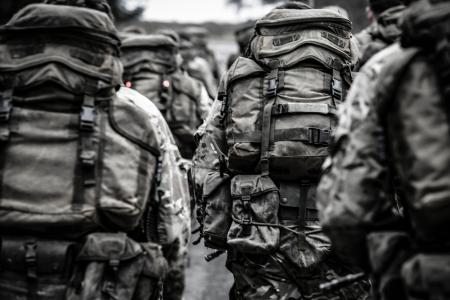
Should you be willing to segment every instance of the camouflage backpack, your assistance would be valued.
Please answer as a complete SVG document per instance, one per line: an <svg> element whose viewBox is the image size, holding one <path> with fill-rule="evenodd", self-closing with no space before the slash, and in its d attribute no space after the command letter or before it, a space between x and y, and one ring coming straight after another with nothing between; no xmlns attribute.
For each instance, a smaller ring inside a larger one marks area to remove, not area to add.
<svg viewBox="0 0 450 300"><path fill-rule="evenodd" d="M164 273L165 263L157 246L150 243L138 243L118 231L130 232L138 226L150 201L159 150L152 124L144 112L128 100L115 95L121 81L122 68L119 58L119 41L113 22L103 13L89 9L60 5L29 5L16 14L0 31L0 216L1 246L0 299L10 299L27 296L37 298L38 293L47 299L99 299L103 293L122 299L145 299L132 297L142 290L136 287L141 284L151 291Z"/></svg>
<svg viewBox="0 0 450 300"><path fill-rule="evenodd" d="M219 249L230 246L244 253L267 254L279 249L283 239L293 241L287 248L289 253L295 253L301 243L296 239L299 235L292 227L302 228L304 222L316 220L312 185L318 180L323 162L328 153L328 145L337 121L337 108L344 99L351 80L352 51L351 46L351 24L349 20L331 11L317 9L276 9L256 23L256 35L251 42L251 58L239 57L222 80L219 89L220 113L227 143L227 153L222 153L222 170L227 170L230 176L213 173L207 175L203 183L203 196L200 202L200 214L206 245ZM289 233L295 236L287 238Z"/></svg>
<svg viewBox="0 0 450 300"><path fill-rule="evenodd" d="M321 165L328 153L328 143L337 122L337 108L344 99L351 80L351 51L350 47L351 25L349 20L330 11L317 9L277 9L256 23L257 36L251 41L252 58L239 57L229 71L220 88L219 97L222 101L225 115L226 134L229 147L228 158L228 168L235 173L253 173L257 170L269 172L271 176L280 179L315 179L320 175Z"/></svg>
<svg viewBox="0 0 450 300"><path fill-rule="evenodd" d="M178 43L168 36L162 35L130 35L124 38L122 46L123 56L122 60L124 64L125 71L124 76L125 82L151 100L159 109L168 123L180 149L182 156L186 158L191 158L195 149L194 136L196 128L202 124L199 102L201 89L200 83L188 76L180 70L177 61Z"/></svg>

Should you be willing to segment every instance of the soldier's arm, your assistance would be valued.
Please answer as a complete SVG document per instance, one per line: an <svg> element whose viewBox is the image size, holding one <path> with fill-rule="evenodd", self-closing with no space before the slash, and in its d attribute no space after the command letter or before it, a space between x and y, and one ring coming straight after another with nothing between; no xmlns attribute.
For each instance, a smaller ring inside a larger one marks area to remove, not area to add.
<svg viewBox="0 0 450 300"><path fill-rule="evenodd" d="M320 183L318 191L318 206L320 213L320 218L325 230L331 239L334 247L341 256L362 267L367 267L366 234L380 224L381 217L390 214L392 209L392 202L387 199L391 197L390 193L384 133L379 117L376 105L375 93L378 65L372 65L363 69L356 79L345 104L341 111L341 117L335 138L331 156L325 164L326 171Z"/></svg>

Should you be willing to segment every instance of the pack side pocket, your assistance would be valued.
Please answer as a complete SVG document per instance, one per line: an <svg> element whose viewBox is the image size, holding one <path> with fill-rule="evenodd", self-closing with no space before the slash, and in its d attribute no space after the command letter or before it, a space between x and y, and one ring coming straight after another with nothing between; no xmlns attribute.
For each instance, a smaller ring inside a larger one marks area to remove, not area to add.
<svg viewBox="0 0 450 300"><path fill-rule="evenodd" d="M241 252L255 254L268 254L278 249L279 246L280 234L278 214L279 206L279 191L277 187L270 177L259 175L236 175L231 182L231 195L233 200L232 209L232 217L233 221L228 234L228 245Z"/></svg>
<svg viewBox="0 0 450 300"><path fill-rule="evenodd" d="M402 268L402 277L406 286L406 289L411 299L450 299L450 288L449 284L450 280L450 254L418 254L405 263Z"/></svg>
<svg viewBox="0 0 450 300"><path fill-rule="evenodd" d="M164 276L167 266L162 256L161 249L155 245L152 247L146 244L140 244L129 238L123 233L94 233L87 236L86 240L77 257L75 271L71 279L71 284L67 292L66 299L71 300L87 300L102 299L107 296L112 299L131 300L151 299L150 295L157 293L158 286Z"/></svg>
<svg viewBox="0 0 450 300"><path fill-rule="evenodd" d="M226 250L227 246L227 237L228 231L231 225L231 213L232 203L229 184L230 182L230 176L224 173L222 178L221 173L215 172L214 173L210 173L206 176L203 187L203 195L201 204L203 217L202 232L205 242L205 246L211 248L221 250Z"/></svg>

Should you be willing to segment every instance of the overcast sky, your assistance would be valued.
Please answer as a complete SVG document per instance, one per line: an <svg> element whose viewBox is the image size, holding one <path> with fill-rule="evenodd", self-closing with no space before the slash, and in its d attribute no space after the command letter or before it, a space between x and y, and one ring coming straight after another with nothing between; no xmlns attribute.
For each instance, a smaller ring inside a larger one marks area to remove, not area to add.
<svg viewBox="0 0 450 300"><path fill-rule="evenodd" d="M227 5L226 0L148 0L148 4L147 9L144 14L144 19L148 20L167 21L190 22L200 22L211 21L233 23L245 21L261 17L269 11L272 6L264 6L260 5L258 0L247 0L245 7L238 11L235 6Z"/></svg>

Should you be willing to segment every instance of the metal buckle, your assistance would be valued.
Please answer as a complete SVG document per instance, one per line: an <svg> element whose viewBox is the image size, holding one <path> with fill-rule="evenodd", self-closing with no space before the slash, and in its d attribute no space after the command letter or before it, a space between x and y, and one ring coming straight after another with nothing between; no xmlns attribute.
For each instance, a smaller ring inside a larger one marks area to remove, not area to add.
<svg viewBox="0 0 450 300"><path fill-rule="evenodd" d="M246 216L241 219L243 225L251 225L252 223L252 219L250 215Z"/></svg>
<svg viewBox="0 0 450 300"><path fill-rule="evenodd" d="M338 99L342 99L342 81L337 79L333 78L332 83L332 94L333 98Z"/></svg>
<svg viewBox="0 0 450 300"><path fill-rule="evenodd" d="M95 115L96 117L95 107L93 106L88 106L84 105L81 107L80 120L80 129L84 131L93 131L94 129Z"/></svg>
<svg viewBox="0 0 450 300"><path fill-rule="evenodd" d="M284 104L278 104L273 107L272 115L279 115L284 114L288 112L289 112L289 110L288 105Z"/></svg>

